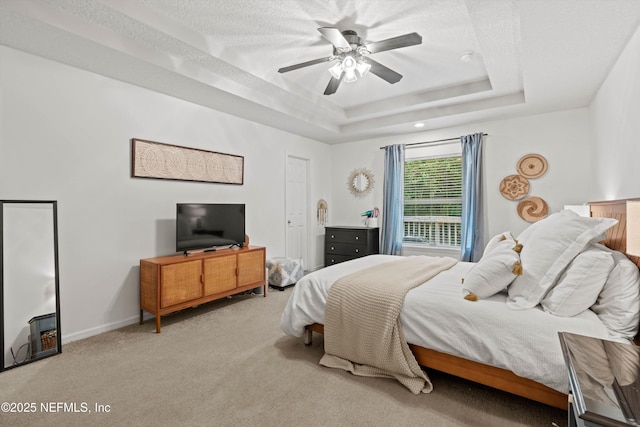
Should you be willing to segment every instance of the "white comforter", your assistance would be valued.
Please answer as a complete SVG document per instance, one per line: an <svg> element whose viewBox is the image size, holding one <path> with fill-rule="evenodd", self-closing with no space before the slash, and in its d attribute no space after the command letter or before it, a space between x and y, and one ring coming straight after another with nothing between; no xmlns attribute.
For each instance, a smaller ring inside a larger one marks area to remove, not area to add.
<svg viewBox="0 0 640 427"><path fill-rule="evenodd" d="M509 370L520 376L536 381L564 393L569 391L568 378L557 333L561 331L610 339L607 329L590 309L570 319L545 313L539 306L528 310L511 310L506 306L507 294L502 292L490 298L474 302L463 299L461 279L474 263L459 262L455 266L409 292L406 297L401 315L401 323L405 337L409 343ZM345 275L379 263L397 260L402 257L386 255L372 255L334 265L314 272L302 278L296 285L282 315L281 329L290 336L302 336L305 326L314 323L324 323L326 301L330 287L339 278Z"/></svg>

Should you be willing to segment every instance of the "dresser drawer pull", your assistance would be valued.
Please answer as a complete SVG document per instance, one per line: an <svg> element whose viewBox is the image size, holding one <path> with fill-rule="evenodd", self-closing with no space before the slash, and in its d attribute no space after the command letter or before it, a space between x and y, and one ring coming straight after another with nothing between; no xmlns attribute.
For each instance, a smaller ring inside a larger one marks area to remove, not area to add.
<svg viewBox="0 0 640 427"><path fill-rule="evenodd" d="M355 252L358 253L359 253L359 249L355 249Z"/></svg>
<svg viewBox="0 0 640 427"><path fill-rule="evenodd" d="M331 237L332 239L335 238L335 235L332 234Z"/></svg>
<svg viewBox="0 0 640 427"><path fill-rule="evenodd" d="M331 247L331 250L335 250L335 247Z"/></svg>
<svg viewBox="0 0 640 427"><path fill-rule="evenodd" d="M359 240L359 236L357 236L356 235L355 240Z"/></svg>

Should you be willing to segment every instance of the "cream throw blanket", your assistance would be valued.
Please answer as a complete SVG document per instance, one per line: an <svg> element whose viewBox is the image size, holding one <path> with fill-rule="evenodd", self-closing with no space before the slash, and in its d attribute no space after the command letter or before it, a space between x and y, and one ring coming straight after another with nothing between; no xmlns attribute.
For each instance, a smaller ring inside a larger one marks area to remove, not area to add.
<svg viewBox="0 0 640 427"><path fill-rule="evenodd" d="M343 369L360 376L395 378L414 393L429 393L432 389L432 384L418 364L410 350L400 326L400 313L406 293L410 290L456 264L456 260L446 257L412 256L397 261L387 262L340 278L330 288L327 301L324 330L324 340L325 354L319 363L324 366Z"/></svg>

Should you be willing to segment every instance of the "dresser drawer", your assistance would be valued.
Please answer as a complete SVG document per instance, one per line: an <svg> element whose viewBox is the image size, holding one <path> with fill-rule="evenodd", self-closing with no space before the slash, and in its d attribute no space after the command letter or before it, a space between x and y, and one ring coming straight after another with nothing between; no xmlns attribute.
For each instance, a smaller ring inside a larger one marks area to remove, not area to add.
<svg viewBox="0 0 640 427"><path fill-rule="evenodd" d="M366 244L357 244L341 243L331 242L327 244L325 250L327 254L334 254L356 256L362 256L368 253L368 249Z"/></svg>
<svg viewBox="0 0 640 427"><path fill-rule="evenodd" d="M361 243L366 244L367 240L367 230L349 229L328 229L326 233L326 241L328 245L330 242L351 243Z"/></svg>
<svg viewBox="0 0 640 427"><path fill-rule="evenodd" d="M328 266L336 264L354 259L354 257L352 256L342 255L330 254L326 253L325 256L325 266Z"/></svg>

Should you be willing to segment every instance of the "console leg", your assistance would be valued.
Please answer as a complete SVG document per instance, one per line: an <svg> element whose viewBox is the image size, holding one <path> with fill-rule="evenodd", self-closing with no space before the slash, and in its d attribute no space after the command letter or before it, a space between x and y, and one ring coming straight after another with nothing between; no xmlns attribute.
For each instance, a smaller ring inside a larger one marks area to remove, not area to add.
<svg viewBox="0 0 640 427"><path fill-rule="evenodd" d="M160 333L161 325L161 317L160 315L156 315L156 332L159 333Z"/></svg>
<svg viewBox="0 0 640 427"><path fill-rule="evenodd" d="M304 335L304 343L306 346L310 346L312 343L312 331L308 329L306 329Z"/></svg>

